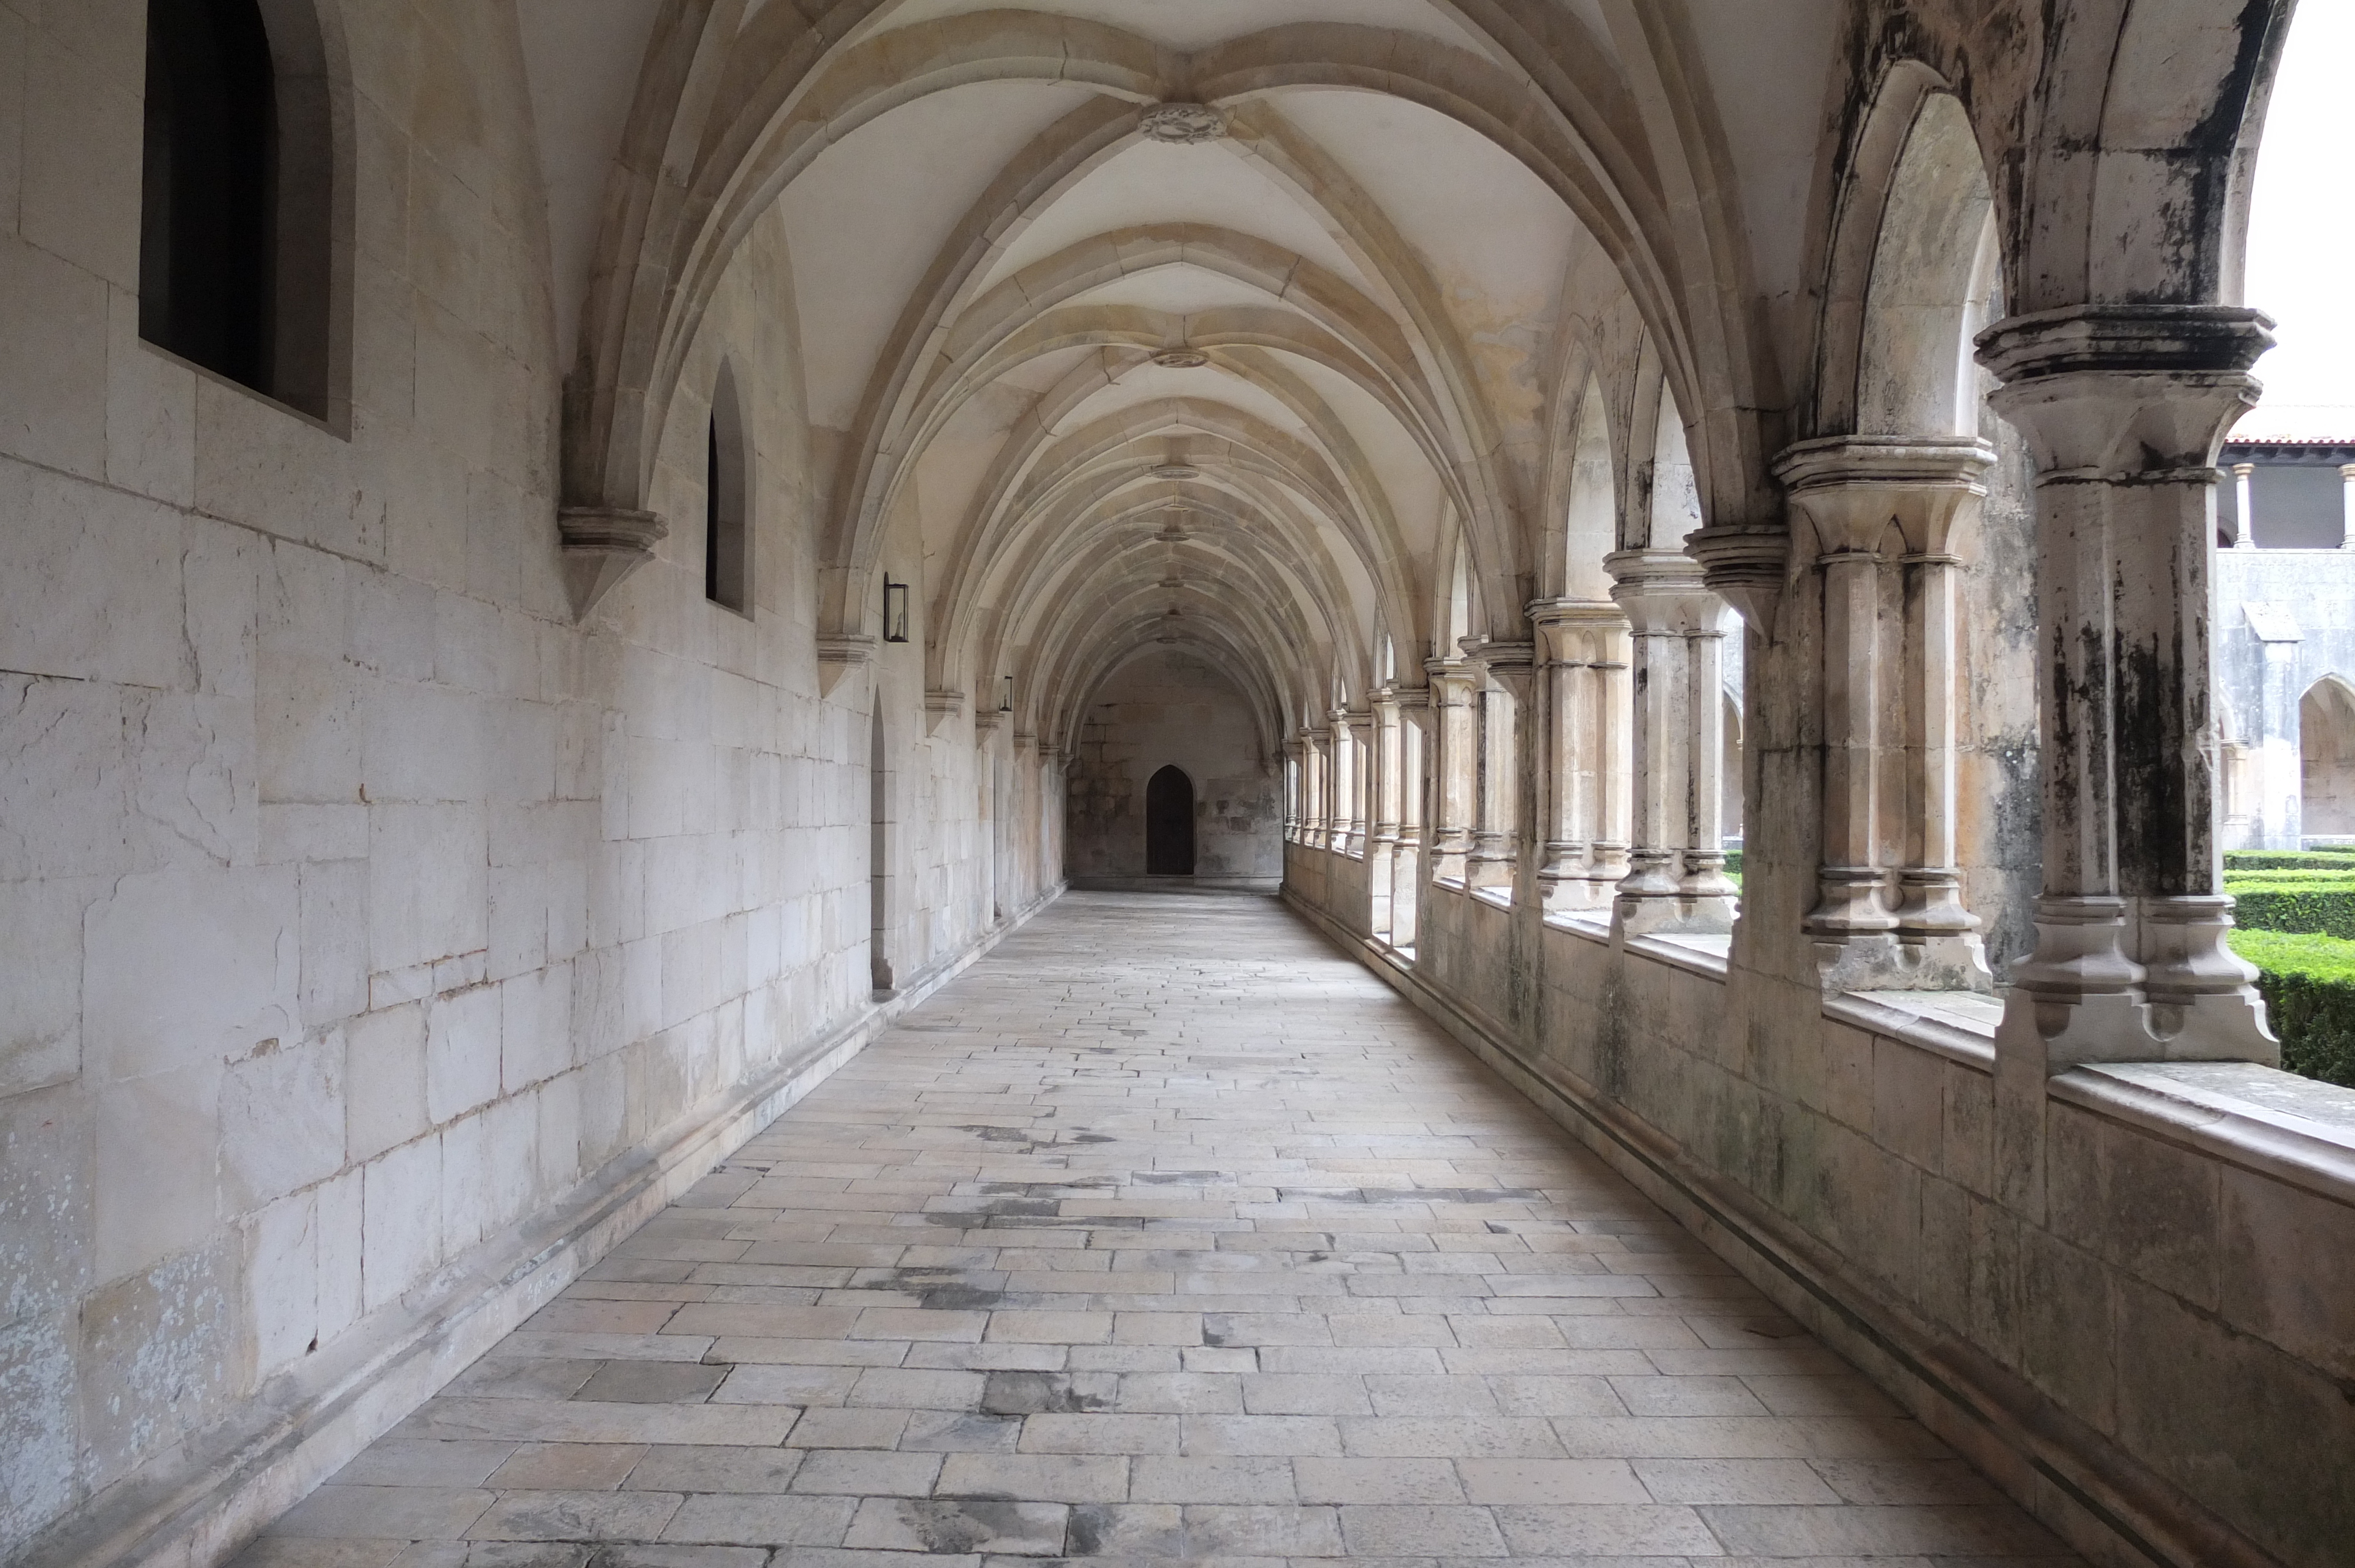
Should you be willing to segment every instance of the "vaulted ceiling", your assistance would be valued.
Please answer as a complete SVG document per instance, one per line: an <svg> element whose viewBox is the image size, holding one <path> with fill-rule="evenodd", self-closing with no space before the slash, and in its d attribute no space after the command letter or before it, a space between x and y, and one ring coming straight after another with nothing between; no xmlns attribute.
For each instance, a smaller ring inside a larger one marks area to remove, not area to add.
<svg viewBox="0 0 2355 1568"><path fill-rule="evenodd" d="M1530 598L1599 590L1593 559L1619 541L1569 520L1642 513L1629 457L1691 464L1693 503L1713 525L1777 526L1769 468L1809 374L1842 141L1870 107L1854 91L1869 48L1923 48L2005 88L1980 135L1991 166L2019 140L2038 42L1923 35L1870 45L1833 0L517 0L545 174L560 344L570 359L563 488L571 505L645 508L662 430L707 302L756 221L781 213L814 466L821 647L870 639L870 586L885 549L920 551L930 687L971 696L1017 674L1025 729L1060 734L1094 683L1133 649L1176 640L1226 667L1276 729L1305 723L1469 633L1517 637ZM2151 27L2186 51L2204 37L2196 6ZM2098 65L2115 23L2063 45Z"/></svg>

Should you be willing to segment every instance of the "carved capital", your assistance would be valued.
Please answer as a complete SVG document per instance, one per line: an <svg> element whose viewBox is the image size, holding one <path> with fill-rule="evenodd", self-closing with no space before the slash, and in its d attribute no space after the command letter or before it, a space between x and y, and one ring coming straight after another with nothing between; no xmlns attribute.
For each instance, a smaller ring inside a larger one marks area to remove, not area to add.
<svg viewBox="0 0 2355 1568"><path fill-rule="evenodd" d="M1625 612L1634 632L1650 635L1704 635L1717 632L1723 602L1705 584L1700 562L1679 551L1629 550L1605 556L1603 566L1614 580L1612 598Z"/></svg>
<svg viewBox="0 0 2355 1568"><path fill-rule="evenodd" d="M1609 599L1559 599L1532 601L1525 610L1537 632L1540 662L1550 666L1607 663L1628 628L1627 616L1617 603Z"/></svg>
<svg viewBox="0 0 2355 1568"><path fill-rule="evenodd" d="M1429 682L1429 703L1433 709L1466 705L1477 679L1477 672L1471 661L1462 658L1435 658L1426 661L1423 666Z"/></svg>
<svg viewBox="0 0 2355 1568"><path fill-rule="evenodd" d="M614 507L570 506L559 509L559 523L564 577L577 620L585 620L608 593L655 555L655 546L667 536L667 526L653 512Z"/></svg>
<svg viewBox="0 0 2355 1568"><path fill-rule="evenodd" d="M2274 343L2271 319L2256 310L2229 306L2142 304L2081 306L2009 317L1977 337L1979 360L2002 384L1989 401L2021 431L2036 458L2039 483L2141 482L2214 482L2216 450L2233 422L2257 400L2259 387L2248 370Z"/></svg>
<svg viewBox="0 0 2355 1568"><path fill-rule="evenodd" d="M1801 442L1786 450L1774 463L1774 472L1785 487L1792 504L1811 525L1820 553L1872 552L1890 522L1898 524L1907 554L1948 555L1959 524L1986 493L1985 476L1997 459L1993 447L1973 437L1941 440L1866 437L1840 437Z"/></svg>
<svg viewBox="0 0 2355 1568"><path fill-rule="evenodd" d="M1686 548L1700 565L1703 582L1764 636L1771 638L1785 586L1789 546L1788 534L1780 527L1746 524L1702 528L1687 536Z"/></svg>
<svg viewBox="0 0 2355 1568"><path fill-rule="evenodd" d="M1458 642L1466 658L1477 665L1518 703L1526 700L1537 666L1535 643L1525 641L1506 641L1483 636L1464 638Z"/></svg>

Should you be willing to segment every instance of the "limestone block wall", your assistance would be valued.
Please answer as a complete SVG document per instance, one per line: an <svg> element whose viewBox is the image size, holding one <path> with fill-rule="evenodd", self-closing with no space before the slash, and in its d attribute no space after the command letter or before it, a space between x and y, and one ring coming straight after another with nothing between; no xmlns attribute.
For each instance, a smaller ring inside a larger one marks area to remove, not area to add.
<svg viewBox="0 0 2355 1568"><path fill-rule="evenodd" d="M1197 875L1276 878L1283 871L1281 772L1263 755L1258 730L1243 695L1228 678L1196 655L1175 650L1156 650L1135 660L1105 681L1091 705L1069 781L1070 875L1135 877L1146 874L1146 792L1150 778L1163 766L1177 765L1190 777L1195 789Z"/></svg>
<svg viewBox="0 0 2355 1568"><path fill-rule="evenodd" d="M1870 998L1830 998L1758 970L1737 931L1732 964L1699 941L1618 937L1601 920L1561 919L1427 885L1412 964L1364 938L1362 907L1323 867L1328 852L1294 843L1285 895L1695 1230L1770 1295L1873 1376L2104 1567L2132 1563L2336 1564L2355 1530L2344 1457L2355 1449L2355 1409L2343 1395L2355 1365L2355 1299L2339 1260L2355 1255L2355 1095L2242 1063L2077 1068L2044 1084L1998 1081L1990 1024L1950 1010L1903 1011Z"/></svg>
<svg viewBox="0 0 2355 1568"><path fill-rule="evenodd" d="M971 722L924 736L921 650L886 649L877 665L822 694L813 644L812 484L791 325L789 254L773 219L745 246L709 319L666 431L655 505L675 522L661 556L578 627L559 573L553 470L560 384L527 92L506 6L392 2L324 9L351 82L350 431L333 431L141 344L136 337L143 41L135 7L0 6L0 1557L57 1552L206 1488L259 1486L233 1462L302 1426L333 1389L346 1452L431 1389L359 1397L402 1334L465 1308L522 1260L529 1227L663 1160L753 1085L869 1016L869 705L885 703L896 814L890 936L905 975L947 966L1053 888L1057 824L1035 750L1002 760L1020 819L996 831ZM701 515L706 398L724 356L752 405L756 577L749 619L703 599Z"/></svg>

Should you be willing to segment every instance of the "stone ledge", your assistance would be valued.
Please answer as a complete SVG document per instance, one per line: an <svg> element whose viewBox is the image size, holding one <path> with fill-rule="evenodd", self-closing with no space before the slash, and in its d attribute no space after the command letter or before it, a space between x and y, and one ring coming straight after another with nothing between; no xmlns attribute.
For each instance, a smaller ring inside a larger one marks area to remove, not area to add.
<svg viewBox="0 0 2355 1568"><path fill-rule="evenodd" d="M2120 1121L2169 1141L2350 1206L2355 1206L2355 1092L2264 1066L2243 1062L2081 1065L2051 1079L2053 1097Z"/></svg>
<svg viewBox="0 0 2355 1568"><path fill-rule="evenodd" d="M1823 1016L1903 1044L1916 1046L1977 1071L1992 1074L1996 1062L1994 1037L2001 1006L1975 992L1842 992L1824 998Z"/></svg>
<svg viewBox="0 0 2355 1568"><path fill-rule="evenodd" d="M1704 978L1724 982L1730 968L1730 937L1721 936L1652 933L1625 937L1625 948L1629 954L1652 959Z"/></svg>
<svg viewBox="0 0 2355 1568"><path fill-rule="evenodd" d="M75 1568L103 1563L135 1568L209 1568L232 1557L252 1535L409 1414L644 1224L852 1057L884 1026L919 1003L1060 895L1060 884L954 955L937 962L887 1001L868 1006L719 1103L687 1114L609 1163L542 1215L486 1240L293 1373L283 1374L243 1404L238 1417L189 1438L35 1536L10 1568Z"/></svg>

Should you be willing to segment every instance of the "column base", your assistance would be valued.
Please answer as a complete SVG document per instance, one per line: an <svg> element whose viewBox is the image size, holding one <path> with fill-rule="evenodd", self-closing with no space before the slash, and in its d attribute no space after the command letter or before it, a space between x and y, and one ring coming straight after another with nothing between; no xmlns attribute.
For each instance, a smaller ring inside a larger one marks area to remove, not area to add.
<svg viewBox="0 0 2355 1568"><path fill-rule="evenodd" d="M1612 908L1614 931L1625 935L1728 935L1733 930L1737 901L1725 895L1689 896L1678 890L1661 894L1629 894L1624 885Z"/></svg>
<svg viewBox="0 0 2355 1568"><path fill-rule="evenodd" d="M2279 1046L2266 1028L2264 1003L2251 987L2233 992L2211 993L2182 1001L2153 1001L2136 992L2068 997L2013 990L1996 1036L1998 1056L2038 1063L2048 1076L2081 1065L2100 1063L2230 1061L2279 1066Z"/></svg>
<svg viewBox="0 0 2355 1568"><path fill-rule="evenodd" d="M1548 913L1572 913L1593 907L1594 887L1589 877L1585 843L1550 840L1544 846L1545 862L1537 877L1541 905Z"/></svg>
<svg viewBox="0 0 2355 1568"><path fill-rule="evenodd" d="M1927 934L1898 931L1855 933L1837 940L1818 939L1813 945L1822 987L1826 993L1876 991L1957 991L1991 994L1995 987L1981 939L1975 933Z"/></svg>
<svg viewBox="0 0 2355 1568"><path fill-rule="evenodd" d="M1484 835L1476 839L1466 863L1465 879L1468 885L1476 888L1510 887L1516 880L1518 859L1509 842L1498 837Z"/></svg>

